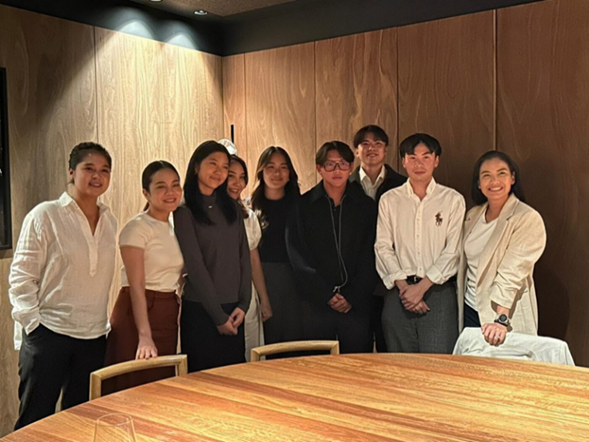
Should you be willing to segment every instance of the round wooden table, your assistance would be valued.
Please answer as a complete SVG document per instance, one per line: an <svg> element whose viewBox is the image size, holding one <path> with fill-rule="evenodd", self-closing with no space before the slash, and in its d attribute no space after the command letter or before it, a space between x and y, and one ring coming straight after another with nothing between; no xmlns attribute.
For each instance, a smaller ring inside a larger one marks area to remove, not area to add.
<svg viewBox="0 0 589 442"><path fill-rule="evenodd" d="M173 378L104 397L52 416L5 437L5 441L46 442L93 441L95 420L106 413L123 412L133 416L138 441L352 441L476 441L589 441L589 369L475 357L399 354L321 356L265 361L234 366Z"/></svg>

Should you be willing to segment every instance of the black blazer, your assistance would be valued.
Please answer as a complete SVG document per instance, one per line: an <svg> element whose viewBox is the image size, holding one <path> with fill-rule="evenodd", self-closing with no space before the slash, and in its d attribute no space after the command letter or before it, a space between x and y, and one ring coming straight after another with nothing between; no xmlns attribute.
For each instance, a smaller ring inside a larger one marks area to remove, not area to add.
<svg viewBox="0 0 589 442"><path fill-rule="evenodd" d="M377 190L376 198L376 202L378 203L382 195L389 190L400 186L406 182L407 178L393 170L389 165L385 164L385 177L383 181L380 185ZM363 190L361 183L359 172L360 166L356 168L349 178L349 182L356 183Z"/></svg>

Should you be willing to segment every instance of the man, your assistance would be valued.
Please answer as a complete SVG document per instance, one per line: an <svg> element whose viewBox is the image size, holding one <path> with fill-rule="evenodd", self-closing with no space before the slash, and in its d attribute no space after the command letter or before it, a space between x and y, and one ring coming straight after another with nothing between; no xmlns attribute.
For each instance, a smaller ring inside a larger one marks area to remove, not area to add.
<svg viewBox="0 0 589 442"><path fill-rule="evenodd" d="M371 352L370 317L371 300L377 280L373 245L375 237L377 210L376 205L359 187L348 182L354 158L353 152L345 143L334 141L323 144L316 156L316 167L323 180L316 186L301 197L294 215L287 226L287 249L297 280L297 288L302 299L303 317L303 328L305 339L316 340L339 340L341 353Z"/></svg>
<svg viewBox="0 0 589 442"><path fill-rule="evenodd" d="M414 134L403 141L400 146L402 163L410 178L404 185L388 192L380 199L375 248L377 270L388 290L385 297L382 319L388 350L392 352L451 353L458 335L458 314L455 281L457 271L461 230L465 212L465 199L456 191L436 183L432 175L439 164L441 152L439 141L427 134Z"/></svg>
<svg viewBox="0 0 589 442"><path fill-rule="evenodd" d="M377 125L369 125L360 129L354 137L355 154L360 160L360 166L350 175L350 181L361 186L364 192L378 203L384 193L405 183L406 178L392 169L385 161L389 139L385 131ZM384 295L386 291L383 282L379 281L372 301L371 316L371 329L377 352L387 352L386 343L383 332L381 320L382 315Z"/></svg>

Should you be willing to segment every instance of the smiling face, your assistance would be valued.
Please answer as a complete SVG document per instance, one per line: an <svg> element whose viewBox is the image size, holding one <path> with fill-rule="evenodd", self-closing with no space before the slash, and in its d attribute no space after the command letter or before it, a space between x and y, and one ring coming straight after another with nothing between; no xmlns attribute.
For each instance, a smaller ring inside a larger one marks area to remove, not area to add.
<svg viewBox="0 0 589 442"><path fill-rule="evenodd" d="M180 179L176 172L168 168L164 168L155 173L151 178L151 182L149 186L149 192L144 190L143 193L149 203L149 206L152 210L160 212L172 212L176 210L182 199L182 188L180 184Z"/></svg>
<svg viewBox="0 0 589 442"><path fill-rule="evenodd" d="M75 169L70 169L69 173L71 177L77 194L81 197L97 198L106 192L109 186L111 174L111 168L105 156L100 153L91 151L85 156L81 162L76 165Z"/></svg>
<svg viewBox="0 0 589 442"><path fill-rule="evenodd" d="M508 199L512 186L515 182L515 174L511 172L508 164L498 158L492 158L482 163L479 172L479 188L490 203L503 203Z"/></svg>
<svg viewBox="0 0 589 442"><path fill-rule="evenodd" d="M384 165L387 150L385 142L379 139L375 139L374 134L368 132L361 143L356 148L355 155L360 159L362 167L375 167Z"/></svg>
<svg viewBox="0 0 589 442"><path fill-rule="evenodd" d="M439 157L430 151L424 144L420 143L414 149L412 154L407 154L403 157L402 162L403 166L407 172L411 181L415 183L429 183L432 179L434 170L439 164Z"/></svg>
<svg viewBox="0 0 589 442"><path fill-rule="evenodd" d="M229 166L229 159L227 154L220 152L214 152L203 159L201 163L196 166L196 173L198 173L198 183L200 191L204 195L211 195L227 179Z"/></svg>
<svg viewBox="0 0 589 442"><path fill-rule="evenodd" d="M317 170L322 177L326 185L336 188L345 187L351 172L352 165L343 158L337 150L330 150L327 154L326 162L321 166L317 165Z"/></svg>
<svg viewBox="0 0 589 442"><path fill-rule="evenodd" d="M239 199L242 192L246 186L246 176L245 171L242 165L237 161L231 161L229 168L228 177L227 189L229 196L236 200Z"/></svg>
<svg viewBox="0 0 589 442"><path fill-rule="evenodd" d="M263 179L266 187L273 190L279 190L284 189L290 178L290 172L287 161L283 155L279 153L273 153L263 171Z"/></svg>

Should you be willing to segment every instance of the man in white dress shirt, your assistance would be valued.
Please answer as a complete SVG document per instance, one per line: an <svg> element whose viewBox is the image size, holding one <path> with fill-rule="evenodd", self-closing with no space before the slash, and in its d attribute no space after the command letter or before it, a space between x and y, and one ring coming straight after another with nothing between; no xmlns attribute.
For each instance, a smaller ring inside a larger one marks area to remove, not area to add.
<svg viewBox="0 0 589 442"><path fill-rule="evenodd" d="M400 146L402 163L410 179L406 183L385 193L380 200L376 241L375 245L377 270L388 291L385 297L382 321L388 352L437 353L451 353L458 336L458 314L455 281L458 266L460 237L465 211L465 200L457 191L436 183L432 175L440 160L441 147L437 139L427 134L414 134L403 141Z"/></svg>

